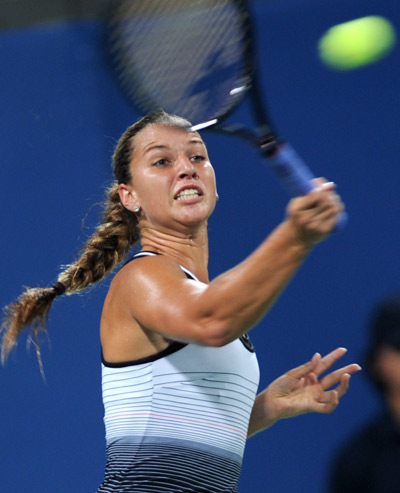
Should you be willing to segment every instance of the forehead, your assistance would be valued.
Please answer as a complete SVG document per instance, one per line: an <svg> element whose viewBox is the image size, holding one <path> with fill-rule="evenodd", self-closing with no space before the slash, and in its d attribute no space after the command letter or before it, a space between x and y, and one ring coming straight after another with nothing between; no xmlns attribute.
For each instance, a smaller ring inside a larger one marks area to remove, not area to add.
<svg viewBox="0 0 400 493"><path fill-rule="evenodd" d="M200 135L196 132L192 132L186 128L165 124L158 123L149 125L139 132L133 139L134 155L140 154L150 147L159 145L169 147L179 146L183 144L200 143L204 144Z"/></svg>

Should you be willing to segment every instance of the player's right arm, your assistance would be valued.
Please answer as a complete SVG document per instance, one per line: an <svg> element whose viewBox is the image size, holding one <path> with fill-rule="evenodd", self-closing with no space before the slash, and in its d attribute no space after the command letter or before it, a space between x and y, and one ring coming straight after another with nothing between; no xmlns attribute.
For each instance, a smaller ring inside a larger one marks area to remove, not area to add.
<svg viewBox="0 0 400 493"><path fill-rule="evenodd" d="M208 284L196 282L186 278L176 261L164 255L142 258L128 264L119 274L119 281L124 287L124 297L132 316L144 330L154 332L171 340L215 346L222 346L241 336L257 323L265 315L302 263L314 245L324 239L333 228L343 207L330 186L325 186L304 196L293 199L289 204L287 217L252 254L239 264L216 278Z"/></svg>

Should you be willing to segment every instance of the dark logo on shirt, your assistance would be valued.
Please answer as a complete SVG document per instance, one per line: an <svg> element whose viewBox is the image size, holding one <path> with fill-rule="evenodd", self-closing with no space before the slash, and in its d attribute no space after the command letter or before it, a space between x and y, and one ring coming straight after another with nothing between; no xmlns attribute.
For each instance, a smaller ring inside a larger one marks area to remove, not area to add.
<svg viewBox="0 0 400 493"><path fill-rule="evenodd" d="M240 340L246 348L248 350L251 352L255 352L255 349L247 333L244 334L244 335L240 337Z"/></svg>

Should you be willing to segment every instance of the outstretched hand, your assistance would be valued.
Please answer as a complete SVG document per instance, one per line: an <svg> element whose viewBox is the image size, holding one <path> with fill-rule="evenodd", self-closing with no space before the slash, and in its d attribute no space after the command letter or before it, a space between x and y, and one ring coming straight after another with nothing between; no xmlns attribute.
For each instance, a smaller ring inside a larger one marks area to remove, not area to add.
<svg viewBox="0 0 400 493"><path fill-rule="evenodd" d="M341 398L346 392L349 386L350 375L362 369L358 364L350 364L333 371L321 376L348 351L344 348L338 348L323 357L317 352L310 361L289 371L275 380L262 392L257 396L250 421L249 436L271 425L279 419L287 418L311 412L329 413L335 410Z"/></svg>
<svg viewBox="0 0 400 493"><path fill-rule="evenodd" d="M331 413L337 406L341 397L345 394L349 386L350 375L362 369L358 364L350 364L320 377L328 369L346 353L346 348L338 348L323 357L317 352L310 361L289 371L271 383L268 388L269 399L272 403L278 415L278 419L290 417L310 412Z"/></svg>

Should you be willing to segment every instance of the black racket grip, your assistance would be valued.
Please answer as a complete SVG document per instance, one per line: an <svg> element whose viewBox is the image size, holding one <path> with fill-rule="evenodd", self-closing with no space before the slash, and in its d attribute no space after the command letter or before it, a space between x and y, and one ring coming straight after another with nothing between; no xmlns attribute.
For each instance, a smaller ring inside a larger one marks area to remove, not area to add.
<svg viewBox="0 0 400 493"><path fill-rule="evenodd" d="M305 195L315 188L311 182L315 177L299 155L289 143L285 143L280 145L272 156L265 153L269 166L274 173L291 196L294 197L301 195ZM333 231L336 232L344 228L347 223L347 213L343 211Z"/></svg>

